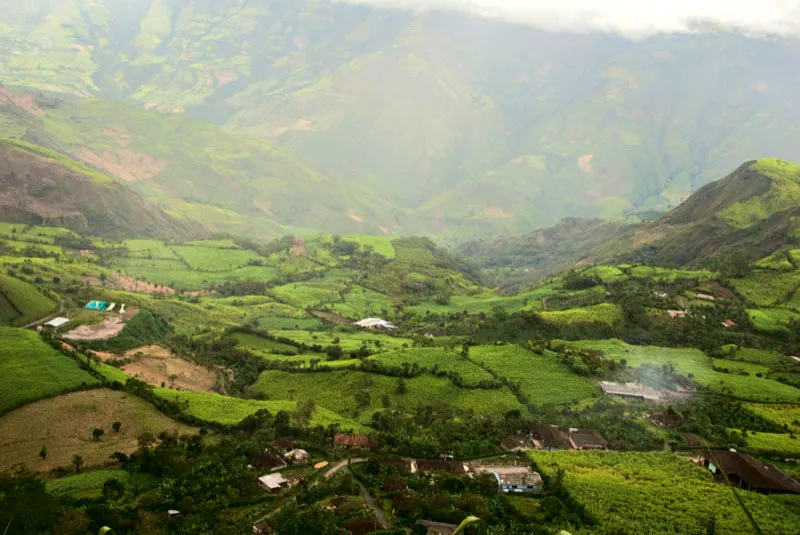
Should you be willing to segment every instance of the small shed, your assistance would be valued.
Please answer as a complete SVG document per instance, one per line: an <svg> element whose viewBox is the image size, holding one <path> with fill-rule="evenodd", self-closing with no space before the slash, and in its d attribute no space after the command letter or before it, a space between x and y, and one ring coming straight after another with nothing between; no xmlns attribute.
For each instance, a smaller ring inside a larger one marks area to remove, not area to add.
<svg viewBox="0 0 800 535"><path fill-rule="evenodd" d="M71 321L67 318L61 317L57 317L44 324L43 326L48 328L55 329L62 327Z"/></svg>
<svg viewBox="0 0 800 535"><path fill-rule="evenodd" d="M260 487L265 490L269 492L275 492L289 485L289 481L284 478L280 473L275 473L267 475L258 478Z"/></svg>
<svg viewBox="0 0 800 535"><path fill-rule="evenodd" d="M306 450L302 449L294 449L289 451L284 454L284 458L295 464L304 464L308 462L311 456Z"/></svg>

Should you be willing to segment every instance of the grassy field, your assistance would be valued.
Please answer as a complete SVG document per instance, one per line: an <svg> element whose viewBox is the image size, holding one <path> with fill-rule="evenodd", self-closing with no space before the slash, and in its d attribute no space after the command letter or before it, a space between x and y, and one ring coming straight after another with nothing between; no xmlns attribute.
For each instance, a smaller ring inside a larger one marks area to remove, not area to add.
<svg viewBox="0 0 800 535"><path fill-rule="evenodd" d="M777 453L795 458L800 456L800 439L795 435L790 434L764 433L749 432L746 441L746 446L748 450L758 453Z"/></svg>
<svg viewBox="0 0 800 535"><path fill-rule="evenodd" d="M414 409L419 405L440 403L458 409L484 414L497 414L521 407L509 389L491 390L478 390L458 388L448 380L425 375L405 380L408 391L404 394L397 394L398 378L358 371L342 371L296 374L268 369L251 388L252 392L261 394L274 399L314 399L318 406L325 407L338 413L358 417L362 412L383 407L383 394L387 395L391 406L406 410ZM369 404L364 406L357 405L356 394L361 391L369 394Z"/></svg>
<svg viewBox="0 0 800 535"><path fill-rule="evenodd" d="M233 425L238 423L248 416L264 408L274 414L280 411L294 412L297 405L296 401L289 401L287 395L285 400L249 400L202 392L191 392L157 388L158 395L170 401L188 402L187 414L209 422L216 422L226 425ZM317 409L313 415L311 424L327 426L333 424L338 424L344 429L352 429L363 432L365 428L358 423L341 416L318 403Z"/></svg>
<svg viewBox="0 0 800 535"><path fill-rule="evenodd" d="M800 271L792 273L786 273L771 271L762 271L749 274L746 278L733 280L732 283L735 289L740 293L751 303L758 306L771 306L789 299L800 283Z"/></svg>
<svg viewBox="0 0 800 535"><path fill-rule="evenodd" d="M705 534L709 519L716 518L716 532L728 535L751 535L753 531L744 513L729 489L713 482L709 472L671 453L589 452L559 451L555 452L531 452L530 457L545 476L553 477L559 468L565 471L564 488L579 506L583 507L595 524L574 531L575 535L641 534L645 535L678 534ZM737 491L764 533L794 535L800 522L800 515L796 509L787 507L777 498L746 491Z"/></svg>
<svg viewBox="0 0 800 535"><path fill-rule="evenodd" d="M47 472L58 467L70 467L73 455L81 455L86 463L85 467L101 466L108 462L110 455L117 451L132 453L138 446L137 437L144 432L158 433L165 431L184 433L197 431L190 427L173 421L156 410L152 405L128 393L101 389L66 394L34 403L12 412L0 418L0 437L15 437L13 442L0 441L0 468L7 468L18 463L24 463L29 470L37 472ZM100 441L93 441L92 432L94 428L102 428L105 432ZM43 461L38 455L43 445L47 448L47 458ZM113 422L120 422L123 426L118 434L112 430Z"/></svg>
<svg viewBox="0 0 800 535"><path fill-rule="evenodd" d="M493 381L493 376L481 367L461 358L456 352L433 348L410 348L381 354L367 359L376 361L388 366L403 368L403 364L416 365L431 372L436 369L446 372L457 373L463 378L465 385L475 386L481 381Z"/></svg>
<svg viewBox="0 0 800 535"><path fill-rule="evenodd" d="M796 433L800 433L800 405L774 404L769 405L749 403L744 406L750 410L781 425L786 425L791 430Z"/></svg>
<svg viewBox="0 0 800 535"><path fill-rule="evenodd" d="M632 277L639 278L644 278L659 282L668 282L670 283L685 280L690 280L701 281L711 279L716 275L713 272L705 270L696 271L682 270L648 266L633 266L630 271Z"/></svg>
<svg viewBox="0 0 800 535"><path fill-rule="evenodd" d="M753 324L758 330L770 333L773 332L787 331L789 328L789 320L800 320L800 314L781 308L762 308L760 309L748 309L748 315Z"/></svg>
<svg viewBox="0 0 800 535"><path fill-rule="evenodd" d="M390 336L365 330L352 333L323 331L315 332L292 330L270 332L273 336L287 338L297 342L312 345L318 344L323 346L338 345L345 351L358 350L363 344L374 351L386 351L400 349L404 344L410 346L414 343L412 339ZM338 339L338 344L333 343Z"/></svg>
<svg viewBox="0 0 800 535"><path fill-rule="evenodd" d="M294 283L276 287L270 290L270 294L278 300L299 308L315 307L322 304L339 303L343 302L341 293L345 288L342 284L319 282L302 282L300 283Z"/></svg>
<svg viewBox="0 0 800 535"><path fill-rule="evenodd" d="M176 255L186 263L187 263L192 270L204 272L209 272L230 271L245 266L250 262L259 260L261 257L253 251L237 249L223 249L211 247L187 246L177 246L172 248Z"/></svg>
<svg viewBox="0 0 800 535"><path fill-rule="evenodd" d="M244 349L259 353L274 353L276 352L298 354L298 348L290 345L278 342L249 333L235 333L231 336L238 342L238 346Z"/></svg>
<svg viewBox="0 0 800 535"><path fill-rule="evenodd" d="M395 250L392 242L395 238L391 237L364 235L348 235L343 236L343 240L359 244L362 248L369 247L376 253L391 259L395 257Z"/></svg>
<svg viewBox="0 0 800 535"><path fill-rule="evenodd" d="M619 340L588 340L576 342L557 342L573 348L601 350L605 357L620 361L624 359L629 367L639 368L643 363L658 366L672 364L678 373L688 376L698 383L719 392L727 392L734 396L744 400L776 402L797 402L800 398L800 390L767 378L759 378L754 375L744 376L714 371L711 366L711 359L699 350L691 348L665 348L653 346L633 346ZM748 364L736 362L729 366L743 368Z"/></svg>
<svg viewBox="0 0 800 535"><path fill-rule="evenodd" d="M0 294L4 298L0 303L0 323L4 319L8 319L8 324L22 325L46 316L50 313L55 311L57 304L52 300L44 295L34 286L21 280L0 273Z"/></svg>
<svg viewBox="0 0 800 535"><path fill-rule="evenodd" d="M78 388L83 384L90 385L99 382L88 373L80 369L75 361L52 348L41 340L36 332L0 327L0 377L4 378L0 392L0 414L24 404Z"/></svg>
<svg viewBox="0 0 800 535"><path fill-rule="evenodd" d="M154 480L153 476L140 473L131 473L121 469L101 469L87 471L61 478L48 480L45 485L49 493L59 497L69 497L73 499L96 499L101 497L104 483L109 480L113 479L122 483L127 487L150 483Z"/></svg>
<svg viewBox="0 0 800 535"><path fill-rule="evenodd" d="M277 274L276 268L267 266L244 266L222 271L200 271L190 268L182 261L178 259L168 259L139 257L114 259L112 264L115 269L119 269L125 274L136 279L145 280L157 284L171 287L179 290L196 291L208 288L216 284L248 279L264 281L272 280ZM207 249L222 254L230 252L222 250Z"/></svg>
<svg viewBox="0 0 800 535"><path fill-rule="evenodd" d="M598 385L586 378L575 375L558 360L555 354L549 352L544 355L538 355L517 346L506 345L502 346L479 346L470 348L470 359L514 384L519 384L522 392L535 404L566 404L598 396L600 391Z"/></svg>

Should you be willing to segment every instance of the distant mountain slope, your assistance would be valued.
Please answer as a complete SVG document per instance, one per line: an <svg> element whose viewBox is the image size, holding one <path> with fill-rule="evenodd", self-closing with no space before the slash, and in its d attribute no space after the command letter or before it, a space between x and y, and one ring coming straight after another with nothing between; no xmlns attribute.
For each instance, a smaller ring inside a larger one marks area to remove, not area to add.
<svg viewBox="0 0 800 535"><path fill-rule="evenodd" d="M201 225L190 221L178 221L147 202L139 195L86 167L61 155L36 146L16 141L0 139L0 211L3 221L55 225L107 237L150 237L179 238L200 236L207 232Z"/></svg>
<svg viewBox="0 0 800 535"><path fill-rule="evenodd" d="M213 138L236 139L186 122L169 123L180 136L164 145L164 151L127 149L162 163L172 153L166 173L178 165L190 172L197 192L180 179L163 176L145 185L173 211L199 213L202 206L215 228L277 234L302 226L378 233L383 226L406 234L424 232L455 241L479 234L510 235L553 224L564 217L613 218L635 211L668 210L743 160L765 154L800 160L799 70L784 67L798 64L800 49L792 39L755 39L728 31L676 35L660 34L635 42L610 35L555 33L443 11L429 13L367 8L329 0L220 0L216 1L138 0L109 2L34 0L23 3L1 0L0 78L9 86L31 88L81 98L117 100L172 115L187 114L297 152L337 184L315 183L297 168L275 166L258 175L265 147L243 142L240 153L225 147L196 152ZM93 143L89 150L99 156L126 148ZM282 176L297 189L275 186ZM203 159L186 158L193 150Z"/></svg>
<svg viewBox="0 0 800 535"><path fill-rule="evenodd" d="M705 186L679 206L654 222L631 225L586 220L567 221L555 227L514 238L491 242L468 242L459 247L458 252L505 276L507 286L520 281L531 281L581 261L587 263L607 261L650 262L659 265L693 267L722 260L752 261L765 256L784 246L800 243L800 166L778 159L761 159L746 163L724 178Z"/></svg>

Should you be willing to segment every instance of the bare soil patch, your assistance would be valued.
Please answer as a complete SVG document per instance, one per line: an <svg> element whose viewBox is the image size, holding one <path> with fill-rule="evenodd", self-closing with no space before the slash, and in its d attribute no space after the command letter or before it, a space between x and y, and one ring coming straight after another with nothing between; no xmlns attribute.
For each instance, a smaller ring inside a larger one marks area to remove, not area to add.
<svg viewBox="0 0 800 535"><path fill-rule="evenodd" d="M145 401L124 392L99 389L68 394L31 404L16 410L0 418L0 472L22 462L28 470L38 473L46 473L55 468L62 467L69 469L74 455L82 455L86 468L109 465L109 456L118 450L129 455L138 448L137 436L148 431L156 435L163 431L173 432L177 430L179 434L196 433L198 429L170 420ZM93 441L92 430L96 428L104 429L104 434L99 441ZM47 448L47 457L44 462L38 454L43 446ZM114 432L112 426L115 421L122 424L120 432Z"/></svg>
<svg viewBox="0 0 800 535"><path fill-rule="evenodd" d="M4 87L0 86L0 103L5 103L10 102L35 116L40 117L44 115L44 111L37 105L34 97L30 95L16 94Z"/></svg>
<svg viewBox="0 0 800 535"><path fill-rule="evenodd" d="M579 169L583 172L588 174L592 174L594 170L592 164L592 160L594 159L594 155L590 154L585 154L577 158L577 162Z"/></svg>
<svg viewBox="0 0 800 535"><path fill-rule="evenodd" d="M144 281L140 281L130 277L121 275L114 275L111 280L111 285L117 289L136 293L140 293L152 295L173 295L178 292L170 287L159 285Z"/></svg>
<svg viewBox="0 0 800 535"><path fill-rule="evenodd" d="M121 314L113 312L106 314L101 323L93 325L82 325L66 333L61 338L72 341L89 341L108 340L114 337L121 332L125 325L126 321L134 317L140 310L136 307L127 307L125 313Z"/></svg>
<svg viewBox="0 0 800 535"><path fill-rule="evenodd" d="M500 207L484 207L483 210L485 217L492 219L508 219L514 216Z"/></svg>
<svg viewBox="0 0 800 535"><path fill-rule="evenodd" d="M123 371L148 383L157 386L173 387L183 390L210 392L218 392L217 386L224 384L220 379L220 375L229 377L228 370L222 369L210 370L195 363L182 359L163 347L154 345L137 348L124 353L124 357L134 361L123 366Z"/></svg>
<svg viewBox="0 0 800 535"><path fill-rule="evenodd" d="M119 145L124 147L129 145L131 141L131 136L125 132L122 128L118 127L108 128L104 130L104 134L109 137L113 140Z"/></svg>
<svg viewBox="0 0 800 535"><path fill-rule="evenodd" d="M356 213L353 209L349 209L347 214L349 218L356 222L361 223L363 222L363 218Z"/></svg>
<svg viewBox="0 0 800 535"><path fill-rule="evenodd" d="M149 155L134 152L128 149L105 150L101 155L84 148L78 155L86 163L126 182L133 182L153 179L167 168L167 161L158 160Z"/></svg>
<svg viewBox="0 0 800 535"><path fill-rule="evenodd" d="M294 237L293 245L290 250L290 256L308 256L308 252L305 246L304 240L298 236Z"/></svg>

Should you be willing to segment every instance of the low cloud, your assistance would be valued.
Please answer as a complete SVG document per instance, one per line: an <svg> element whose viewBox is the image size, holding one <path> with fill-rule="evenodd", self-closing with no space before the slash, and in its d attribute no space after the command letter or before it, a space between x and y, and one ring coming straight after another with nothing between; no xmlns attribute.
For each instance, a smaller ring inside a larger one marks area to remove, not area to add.
<svg viewBox="0 0 800 535"><path fill-rule="evenodd" d="M800 0L553 0L334 0L339 2L397 9L425 10L430 9L445 9L463 11L487 17L517 22L543 29L577 31L605 31L633 37L640 37L661 32L679 32L696 31L700 28L719 27L761 34L800 35Z"/></svg>

